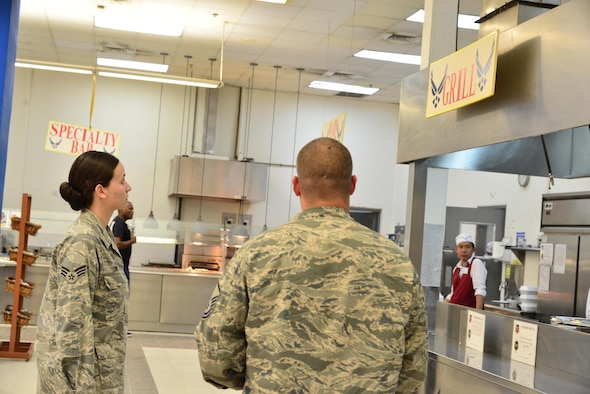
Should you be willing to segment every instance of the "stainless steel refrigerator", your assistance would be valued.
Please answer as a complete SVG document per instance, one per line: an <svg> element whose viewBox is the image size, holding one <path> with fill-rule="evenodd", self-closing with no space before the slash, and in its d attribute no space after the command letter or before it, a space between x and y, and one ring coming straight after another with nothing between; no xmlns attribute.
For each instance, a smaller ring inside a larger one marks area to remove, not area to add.
<svg viewBox="0 0 590 394"><path fill-rule="evenodd" d="M541 230L544 234L544 241L541 246L541 257L539 269L539 283L537 313L552 316L559 315L584 317L588 292L590 285L590 193L586 192L578 193L548 194L543 195L542 208Z"/></svg>

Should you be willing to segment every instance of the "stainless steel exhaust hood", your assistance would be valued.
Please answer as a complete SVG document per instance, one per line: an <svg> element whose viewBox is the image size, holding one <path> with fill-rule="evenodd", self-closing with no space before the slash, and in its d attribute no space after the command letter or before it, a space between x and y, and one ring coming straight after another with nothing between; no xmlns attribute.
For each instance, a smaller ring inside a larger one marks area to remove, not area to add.
<svg viewBox="0 0 590 394"><path fill-rule="evenodd" d="M590 126L583 126L535 137L532 137L475 148L452 153L434 156L425 160L428 167L448 168L468 170L485 171L546 177L550 172L554 178L570 179L590 176Z"/></svg>
<svg viewBox="0 0 590 394"><path fill-rule="evenodd" d="M248 162L196 157L176 156L171 161L168 193L169 197L205 198L210 199L264 201L266 197L266 188L268 165L263 163Z"/></svg>
<svg viewBox="0 0 590 394"><path fill-rule="evenodd" d="M499 172L540 176L547 176L550 171L555 178L573 178L590 176L590 110L590 75L586 68L590 60L589 42L590 26L586 20L590 12L590 2L585 0L571 0L540 15L500 33L498 44L498 65L495 95L472 105L429 118L425 118L426 98L428 83L428 70L423 70L403 80L401 93L398 154L397 162L427 161L428 166Z"/></svg>

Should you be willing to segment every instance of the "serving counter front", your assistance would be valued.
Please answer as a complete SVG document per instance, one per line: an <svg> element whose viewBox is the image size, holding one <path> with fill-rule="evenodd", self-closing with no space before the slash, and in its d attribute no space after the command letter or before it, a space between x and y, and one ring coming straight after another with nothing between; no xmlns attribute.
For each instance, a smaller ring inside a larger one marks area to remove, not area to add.
<svg viewBox="0 0 590 394"><path fill-rule="evenodd" d="M496 311L478 311L466 307L440 302L437 306L436 328L434 335L430 337L429 351L428 374L422 393L454 394L463 392L492 393L562 393L575 394L590 393L590 334L574 330L571 328L547 324ZM536 358L533 365L511 359L515 321L537 326ZM483 351L478 351L466 345L469 310L485 315L485 325Z"/></svg>
<svg viewBox="0 0 590 394"><path fill-rule="evenodd" d="M222 274L214 272L189 272L176 268L158 268L138 267L130 266L130 284L129 317L128 327L130 331L149 331L179 333L193 333L196 326L207 306L211 295ZM27 280L35 283L35 287L30 297L24 298L24 307L33 312L29 325L36 325L38 313L49 273L49 263L47 259L41 257L35 264L27 268ZM5 258L0 258L0 280L15 275L15 263ZM0 305L4 306L12 303L13 294L0 291Z"/></svg>
<svg viewBox="0 0 590 394"><path fill-rule="evenodd" d="M195 328L207 306L212 293L221 275L217 273L210 273L188 272L181 269L130 267L130 284L129 316L128 329L132 331L149 331L183 333L193 333Z"/></svg>

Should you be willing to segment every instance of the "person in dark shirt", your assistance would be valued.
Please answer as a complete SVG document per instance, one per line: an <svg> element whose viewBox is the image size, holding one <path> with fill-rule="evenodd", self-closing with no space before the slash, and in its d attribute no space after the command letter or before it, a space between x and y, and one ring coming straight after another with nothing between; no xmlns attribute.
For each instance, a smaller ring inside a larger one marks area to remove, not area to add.
<svg viewBox="0 0 590 394"><path fill-rule="evenodd" d="M134 212L134 208L132 203L128 201L125 209L118 210L118 216L115 217L112 222L112 230L116 244L121 254L124 265L124 271L128 281L130 281L129 266L132 249L132 244L136 243L136 237L129 228L125 221L133 218Z"/></svg>

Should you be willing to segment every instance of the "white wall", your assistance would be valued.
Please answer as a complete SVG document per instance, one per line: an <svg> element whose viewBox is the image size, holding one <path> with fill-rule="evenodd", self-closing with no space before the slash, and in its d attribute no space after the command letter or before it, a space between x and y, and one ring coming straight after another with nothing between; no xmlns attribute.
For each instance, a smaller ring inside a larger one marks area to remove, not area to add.
<svg viewBox="0 0 590 394"><path fill-rule="evenodd" d="M540 231L542 195L552 193L564 193L590 190L590 178L570 179L555 179L555 183L550 190L548 178L542 177L531 177L528 186L523 188L518 185L517 174L506 174L458 170L449 170L447 196L447 206L475 208L485 206L506 206L506 215L505 236L511 238L512 243L515 243L516 232L525 232L527 244L535 244Z"/></svg>
<svg viewBox="0 0 590 394"><path fill-rule="evenodd" d="M344 142L352 153L355 173L359 178L357 190L351 200L352 206L382 209L381 230L383 234L392 233L397 223L405 224L408 174L407 166L395 164L397 144L398 105L370 103L361 99L329 98L301 95L297 114L296 95L278 92L276 110L273 115L274 92L254 91L248 156L262 162L269 162L271 132L273 138L268 205L264 202L245 203L245 213L253 214L253 226L260 229L265 222L271 228L284 223L299 211L298 199L292 195L290 180L293 173L293 157L305 143L321 134L322 124L346 111ZM22 192L33 195L33 214L42 220L44 227L39 236L31 239L32 246L59 241L66 226L77 216L59 196L58 187L65 180L74 157L43 150L48 123L52 120L85 126L89 124L92 80L89 76L16 69L3 210L20 211ZM129 197L135 203L137 231L150 209L155 166L154 212L163 230L175 211L176 201L167 195L170 158L186 150L186 128L182 120L185 87L164 85L156 163L156 140L161 85L140 82L98 78L92 122L92 127L121 133L120 158L125 166L128 179L133 188ZM447 207L507 206L505 235L514 239L516 231L526 231L528 243L534 243L539 232L542 194L590 190L590 178L575 180L556 179L553 188L549 191L547 178L533 177L525 189L518 186L516 175L454 170L449 170L447 190ZM238 204L232 201L224 202L204 200L202 204L202 215L205 222L221 224L221 212L238 212ZM185 199L182 214L186 227L198 218L199 199ZM216 138L221 140L224 154L239 140L234 130L223 126ZM145 259L145 255L136 247L138 259Z"/></svg>
<svg viewBox="0 0 590 394"><path fill-rule="evenodd" d="M571 179L556 179L554 184L549 190L549 179L544 177L531 177L527 187L519 187L517 175L457 170L449 170L447 196L447 206L476 208L486 206L506 206L505 237L509 237L512 246L515 242L517 232L525 232L527 244L536 245L538 236L542 235L540 228L542 209L542 194L564 193L590 190L590 178ZM539 252L530 251L525 253L523 284L529 286L538 286Z"/></svg>
<svg viewBox="0 0 590 394"><path fill-rule="evenodd" d="M300 95L299 112L295 114L296 94L279 93L272 127L274 92L254 91L249 156L261 162L268 162L271 130L273 139L268 206L265 202L245 203L245 213L253 214L253 226L260 228L265 222L271 228L282 224L299 211L298 199L292 195L291 186L293 155L308 141L321 135L322 124L343 112L347 112L344 142L352 153L355 173L359 178L357 190L351 200L352 206L382 209L381 230L383 234L392 233L395 225L405 221L405 205L407 186L407 165L396 165L398 105L365 102L361 99L331 98ZM22 193L32 194L33 216L42 219L46 231L60 233L76 215L59 195L59 184L66 179L74 156L43 150L49 120L84 126L89 126L92 90L92 77L36 70L16 69L3 210L20 210ZM167 196L170 158L180 153L181 139L187 144L183 113L184 87L164 84L159 132L157 142L160 95L160 84L121 80L98 77L92 117L92 127L122 134L119 157L125 166L127 178L133 189L129 199L134 202L138 234L142 222L149 212L153 193L155 215L163 230L175 211L176 200ZM201 204L203 220L210 223L221 223L221 212L238 212L237 202L205 201ZM187 226L198 218L199 199L184 199L182 217ZM237 140L236 130L218 130L217 139ZM156 186L153 191L154 169Z"/></svg>

